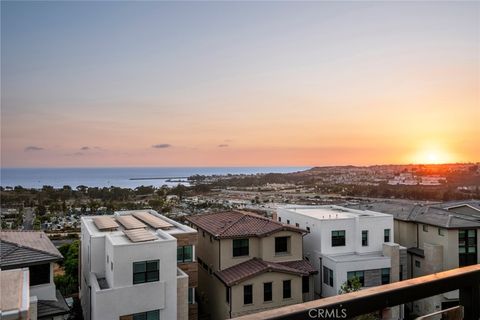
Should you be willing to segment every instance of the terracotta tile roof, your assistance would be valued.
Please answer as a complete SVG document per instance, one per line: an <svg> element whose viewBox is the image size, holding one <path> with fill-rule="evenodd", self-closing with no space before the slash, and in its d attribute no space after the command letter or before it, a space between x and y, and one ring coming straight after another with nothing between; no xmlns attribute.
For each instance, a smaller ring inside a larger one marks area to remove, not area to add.
<svg viewBox="0 0 480 320"><path fill-rule="evenodd" d="M296 260L294 261L280 262L279 264L298 270L305 272L309 274L315 274L319 272L307 261L305 260Z"/></svg>
<svg viewBox="0 0 480 320"><path fill-rule="evenodd" d="M252 259L223 270L215 272L215 275L224 283L228 286L234 285L241 282L254 277L265 272L277 272L293 274L300 276L306 276L312 273L287 266L285 263L278 263L266 261L258 258L252 258Z"/></svg>
<svg viewBox="0 0 480 320"><path fill-rule="evenodd" d="M62 255L56 248L44 232L38 231L0 231L0 266L3 267L20 265L18 266L27 265L33 263L55 261L63 259Z"/></svg>
<svg viewBox="0 0 480 320"><path fill-rule="evenodd" d="M307 233L306 230L278 222L270 219L253 213L242 211L229 211L227 212L222 212L191 216L187 217L188 221L218 238L258 237L265 236L278 231L287 230L302 233Z"/></svg>

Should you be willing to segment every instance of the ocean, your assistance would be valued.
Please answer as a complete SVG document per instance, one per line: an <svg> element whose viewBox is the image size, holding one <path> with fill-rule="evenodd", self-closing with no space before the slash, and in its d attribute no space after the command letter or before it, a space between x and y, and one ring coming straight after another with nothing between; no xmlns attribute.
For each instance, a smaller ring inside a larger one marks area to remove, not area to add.
<svg viewBox="0 0 480 320"><path fill-rule="evenodd" d="M91 187L108 187L112 186L126 188L135 188L139 186L153 186L158 187L164 185L173 186L180 183L187 184L178 180L185 181L187 177L198 174L203 175L250 174L265 173L289 173L308 169L308 167L146 167L131 167L127 168L0 168L0 186L7 187L21 186L25 188L40 188L45 185L52 186L58 188L68 185L74 188L80 185ZM167 182L170 178L174 181Z"/></svg>

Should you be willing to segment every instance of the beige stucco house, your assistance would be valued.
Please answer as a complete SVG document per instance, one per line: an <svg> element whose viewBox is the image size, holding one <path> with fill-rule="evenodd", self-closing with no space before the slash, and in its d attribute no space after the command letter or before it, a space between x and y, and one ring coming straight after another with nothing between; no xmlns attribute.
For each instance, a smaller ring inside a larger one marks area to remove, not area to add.
<svg viewBox="0 0 480 320"><path fill-rule="evenodd" d="M212 320L230 318L307 301L313 299L313 276L316 272L309 262L303 259L303 237L308 231L284 224L253 213L240 211L231 211L193 216L186 218L198 232L198 243L196 253L199 267L197 295L202 313L209 314Z"/></svg>

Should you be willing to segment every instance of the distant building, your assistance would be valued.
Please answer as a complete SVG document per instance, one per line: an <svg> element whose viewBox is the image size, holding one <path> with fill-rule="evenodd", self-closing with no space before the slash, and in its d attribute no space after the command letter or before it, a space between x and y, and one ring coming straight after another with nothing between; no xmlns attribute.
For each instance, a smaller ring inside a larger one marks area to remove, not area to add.
<svg viewBox="0 0 480 320"><path fill-rule="evenodd" d="M196 238L196 231L161 215L152 210L140 210L136 211L120 211L110 216L90 216L82 217L82 236L80 293L85 320L126 320L147 319L151 320L166 319L190 319L196 319L197 310L194 297L196 282L196 263L194 257Z"/></svg>
<svg viewBox="0 0 480 320"><path fill-rule="evenodd" d="M350 206L348 207L366 209L391 214L394 218L395 241L408 248L408 277L412 278L469 265L477 264L480 260L480 200L468 200L440 203L429 205L418 205L410 202L388 201L382 201ZM422 315L438 311L458 304L458 291L454 291L412 303L410 307L412 313Z"/></svg>
<svg viewBox="0 0 480 320"><path fill-rule="evenodd" d="M187 219L199 232L198 240L197 255L199 266L199 283L198 294L201 307L213 320L231 318L260 311L303 302L313 299L313 274L317 271L303 257L302 249L303 237L308 231L296 227L283 224L253 213L241 211L227 211L229 212L212 213L187 217Z"/></svg>
<svg viewBox="0 0 480 320"><path fill-rule="evenodd" d="M28 303L24 300L26 295L29 297L30 303L33 307L28 312L31 319L63 319L64 315L69 313L69 309L60 291L56 290L53 277L54 264L64 258L49 239L44 232L34 231L0 231L0 269L2 269L2 281L1 285L2 293L2 305L4 290L16 296L18 290L29 290L29 293L22 293L21 297L23 302ZM3 282L5 270L12 270L9 274L13 277L19 277L28 284L28 288L20 283L13 284L9 281ZM19 308L13 308L21 314L26 311L23 305ZM2 319L10 319L2 313ZM18 270L20 269L24 270L28 269L27 273Z"/></svg>

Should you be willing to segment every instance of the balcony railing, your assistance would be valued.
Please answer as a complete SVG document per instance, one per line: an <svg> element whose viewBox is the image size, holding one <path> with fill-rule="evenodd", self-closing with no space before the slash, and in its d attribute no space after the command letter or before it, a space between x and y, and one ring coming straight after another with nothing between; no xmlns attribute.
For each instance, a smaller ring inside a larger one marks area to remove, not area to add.
<svg viewBox="0 0 480 320"><path fill-rule="evenodd" d="M480 320L480 264L464 267L380 286L369 288L359 291L288 306L236 318L237 320L290 319L323 319L350 318L382 310L386 308L399 305L451 291L459 290L459 303L463 308L464 319L473 320Z"/></svg>

